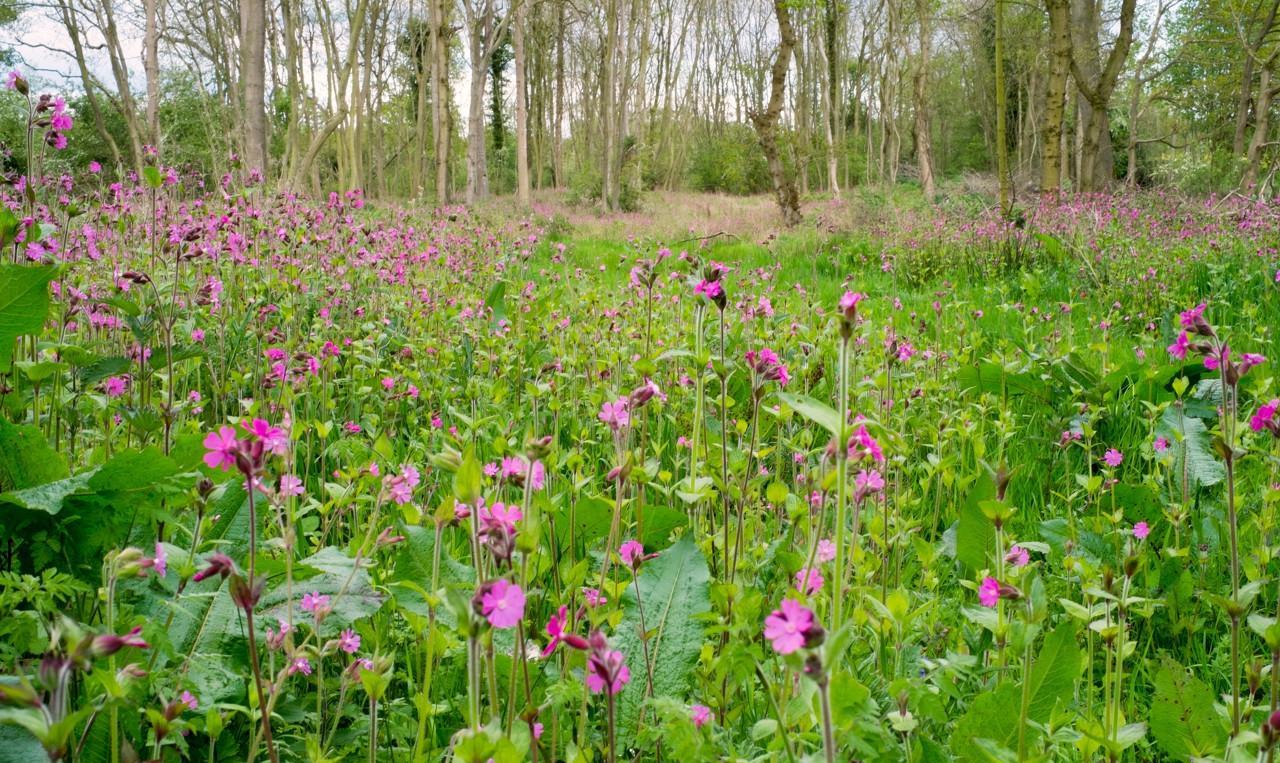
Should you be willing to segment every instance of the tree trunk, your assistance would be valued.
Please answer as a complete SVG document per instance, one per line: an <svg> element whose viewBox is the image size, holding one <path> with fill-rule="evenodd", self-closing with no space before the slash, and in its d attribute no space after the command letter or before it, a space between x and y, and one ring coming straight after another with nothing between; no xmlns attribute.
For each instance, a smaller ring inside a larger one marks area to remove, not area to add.
<svg viewBox="0 0 1280 763"><path fill-rule="evenodd" d="M513 23L512 35L515 75L514 87L515 91L515 118L517 181L517 194L518 202L522 208L528 208L531 202L530 176L528 154L528 107L526 95L527 83L525 39L527 20L527 7L529 0L517 0L516 17Z"/></svg>
<svg viewBox="0 0 1280 763"><path fill-rule="evenodd" d="M144 67L146 83L147 99L146 117L148 141L158 149L160 142L160 136L158 112L160 96L159 85L159 74L158 47L160 33L158 25L158 0L144 0L145 25L144 30Z"/></svg>
<svg viewBox="0 0 1280 763"><path fill-rule="evenodd" d="M1081 111L1084 132L1081 147L1079 190L1087 192L1102 190L1109 184L1114 173L1114 161L1110 138L1108 112L1110 101L1133 40L1133 26L1136 0L1123 0L1117 36L1104 64L1100 65L1097 38L1100 22L1099 10L1093 0L1078 0L1076 30L1086 36L1084 45L1074 44L1071 63L1073 76L1081 96ZM1091 73L1090 68L1097 72L1096 77Z"/></svg>
<svg viewBox="0 0 1280 763"><path fill-rule="evenodd" d="M432 64L432 110L433 124L436 204L446 205L450 202L449 181L449 160L452 134L451 121L449 74L449 0L428 0L429 8L433 10L429 17Z"/></svg>
<svg viewBox="0 0 1280 763"><path fill-rule="evenodd" d="M825 6L825 50L827 69L827 79L825 91L825 106L826 118L824 122L828 190L837 198L841 197L838 174L838 154L835 144L840 124L841 104L840 49L839 51L840 11L839 0L827 0Z"/></svg>
<svg viewBox="0 0 1280 763"><path fill-rule="evenodd" d="M601 89L601 118L603 125L603 153L601 170L602 184L602 201L605 209L611 211L617 209L618 196L615 192L618 144L616 113L617 92L618 9L616 0L605 0L606 30L602 53L604 72Z"/></svg>
<svg viewBox="0 0 1280 763"><path fill-rule="evenodd" d="M1004 0L995 0L994 79L996 110L996 129L995 146L999 187L999 202L1001 210L1009 212L1012 201L1012 186L1007 157L1007 95L1005 87L1004 70Z"/></svg>
<svg viewBox="0 0 1280 763"><path fill-rule="evenodd" d="M769 100L763 112L752 111L749 115L758 135L768 166L776 198L784 225L791 227L801 222L798 197L794 179L788 175L780 155L778 143L778 126L784 103L786 77L792 52L796 43L796 34L791 21L788 0L773 0L773 6L779 29L780 41L777 55L771 69Z"/></svg>
<svg viewBox="0 0 1280 763"><path fill-rule="evenodd" d="M265 178L268 171L265 94L265 39L266 25L265 0L240 0L241 74L241 86L244 108L245 161L249 168L260 170Z"/></svg>
<svg viewBox="0 0 1280 763"><path fill-rule="evenodd" d="M931 32L929 22L929 0L916 0L919 29L919 59L914 82L916 155L922 188L926 199L932 204L935 197L935 184L932 163L932 148L928 96L928 83L931 41Z"/></svg>
<svg viewBox="0 0 1280 763"><path fill-rule="evenodd" d="M1063 161L1062 140L1065 101L1071 56L1070 15L1069 0L1045 0L1049 19L1050 51L1050 66L1046 90L1046 101L1044 115L1040 189L1042 193L1054 194L1061 190Z"/></svg>
<svg viewBox="0 0 1280 763"><path fill-rule="evenodd" d="M1272 74L1271 65L1262 67L1256 110L1254 131L1247 149L1247 162L1242 184L1246 192L1256 193L1260 198L1264 189L1256 188L1260 174L1262 152L1268 141L1269 126L1271 103L1278 90L1271 83Z"/></svg>

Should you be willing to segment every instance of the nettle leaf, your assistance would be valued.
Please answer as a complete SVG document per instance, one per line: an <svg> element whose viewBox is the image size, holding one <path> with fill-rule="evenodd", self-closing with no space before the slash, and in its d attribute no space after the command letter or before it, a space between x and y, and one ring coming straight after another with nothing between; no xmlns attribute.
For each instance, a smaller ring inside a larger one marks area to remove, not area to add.
<svg viewBox="0 0 1280 763"><path fill-rule="evenodd" d="M1083 666L1081 652L1076 640L1076 629L1073 623L1063 623L1046 637L1027 679L1029 685L1027 717L1031 722L1026 730L1028 740L1035 739L1041 733L1038 726L1047 723L1057 705L1070 700L1075 682ZM974 745L977 740L986 739L1006 748L1016 748L1022 704L1022 685L1013 681L1006 681L994 691L981 694L958 722L951 739L951 747L958 760L983 762L990 759Z"/></svg>
<svg viewBox="0 0 1280 763"><path fill-rule="evenodd" d="M1197 757L1218 757L1224 749L1227 739L1227 732L1220 724L1215 714L1208 712L1215 700L1212 690L1175 661L1166 657L1155 678L1155 693L1149 716L1150 729L1157 745L1173 759L1187 759Z"/></svg>
<svg viewBox="0 0 1280 763"><path fill-rule="evenodd" d="M1226 474L1225 466L1212 455L1212 446L1206 425L1201 419L1180 413L1174 406L1165 409L1157 426L1157 434L1170 440L1174 461L1174 474L1182 474L1184 466L1184 448L1186 474L1192 486L1207 487L1224 481Z"/></svg>
<svg viewBox="0 0 1280 763"><path fill-rule="evenodd" d="M40 333L47 316L49 304L49 284L58 271L55 266L0 265L0 369L7 371L11 361L15 339L22 335Z"/></svg>
<svg viewBox="0 0 1280 763"><path fill-rule="evenodd" d="M710 611L710 572L705 558L691 537L686 535L655 558L645 562L638 575L639 595L644 614L644 628L648 635L648 652L653 664L653 696L682 699L688 687L688 679L701 651L704 631L701 615ZM644 649L636 587L633 583L623 596L624 616L614 632L613 645L625 655L632 679L618 698L620 726L624 739L631 739L636 733L641 707L647 688ZM653 712L646 713L646 725L656 722Z"/></svg>
<svg viewBox="0 0 1280 763"><path fill-rule="evenodd" d="M91 492L88 486L89 480L96 474L97 468L67 478L25 489L0 494L0 504L6 503L22 508L34 511L41 511L53 516L61 512L65 502L70 496Z"/></svg>
<svg viewBox="0 0 1280 763"><path fill-rule="evenodd" d="M811 397L803 395L796 395L784 392L779 392L778 397L785 404L804 418L823 427L834 436L840 436L840 416L838 412L826 404Z"/></svg>

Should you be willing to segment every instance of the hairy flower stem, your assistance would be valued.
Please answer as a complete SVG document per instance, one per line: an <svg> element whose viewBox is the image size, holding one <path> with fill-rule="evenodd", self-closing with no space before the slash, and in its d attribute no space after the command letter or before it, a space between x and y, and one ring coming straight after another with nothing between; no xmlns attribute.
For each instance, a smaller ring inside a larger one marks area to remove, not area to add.
<svg viewBox="0 0 1280 763"><path fill-rule="evenodd" d="M1222 392L1222 435L1224 442L1227 490L1227 505L1230 548L1232 608L1239 607L1240 570L1234 460L1236 407L1235 388L1227 383L1226 369L1228 364L1224 361L1220 367L1220 381ZM1239 736L1241 723L1240 704L1241 661L1240 656L1240 615L1232 609L1231 618L1232 706L1232 738Z"/></svg>
<svg viewBox="0 0 1280 763"><path fill-rule="evenodd" d="M616 701L611 686L606 686L607 712L607 757L606 759L608 763L616 763Z"/></svg>
<svg viewBox="0 0 1280 763"><path fill-rule="evenodd" d="M835 452L836 475L835 574L831 588L832 604L832 627L837 629L843 624L843 591L846 572L845 539L847 520L847 429L848 407L848 358L849 336L842 335L839 355L838 384L838 409L839 421ZM857 538L855 533L853 540L856 549Z"/></svg>
<svg viewBox="0 0 1280 763"><path fill-rule="evenodd" d="M818 685L821 704L823 728L824 751L826 763L836 763L836 749L831 708L829 680L824 676Z"/></svg>
<svg viewBox="0 0 1280 763"><path fill-rule="evenodd" d="M253 615L254 606L245 606L248 646L251 666L258 698L258 704L262 720L262 738L267 750L271 763L278 763L278 756L273 740L270 722L270 713L258 655L256 636ZM248 495L249 525L249 554L247 566L248 585L251 589L255 584L257 533L255 490L254 479L250 478L245 481ZM252 762L256 753L256 739L251 742L248 759Z"/></svg>
<svg viewBox="0 0 1280 763"><path fill-rule="evenodd" d="M720 378L721 472L721 499L723 539L722 557L724 561L722 573L729 578L730 521L729 517L728 470L728 434L729 430L727 414L727 371L725 349L725 322L723 308L719 314L720 357L721 367L717 372ZM738 521L742 521L740 512Z"/></svg>

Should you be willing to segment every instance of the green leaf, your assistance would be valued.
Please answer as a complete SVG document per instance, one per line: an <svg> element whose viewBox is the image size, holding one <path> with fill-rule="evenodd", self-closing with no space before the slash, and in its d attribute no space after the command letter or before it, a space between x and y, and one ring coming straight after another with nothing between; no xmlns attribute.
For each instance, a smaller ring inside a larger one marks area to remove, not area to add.
<svg viewBox="0 0 1280 763"><path fill-rule="evenodd" d="M983 512L981 506L984 501L993 500L997 494L994 479L984 470L971 488L961 509L956 536L956 558L971 571L980 570L987 566L989 556L995 550L995 530L994 525Z"/></svg>
<svg viewBox="0 0 1280 763"><path fill-rule="evenodd" d="M321 572L296 585L293 592L296 599L308 591L330 596L331 613L324 618L321 628L323 634L334 635L355 621L373 614L379 610L387 597L374 589L366 568L368 561L358 565L356 560L334 547L326 547L297 564L301 567L310 568ZM289 592L283 584L265 595L260 605L261 615L254 620L265 628L280 619L288 619ZM294 620L302 617L295 600L293 604Z"/></svg>
<svg viewBox="0 0 1280 763"><path fill-rule="evenodd" d="M52 516L61 513L65 501L69 496L88 492L88 482L97 470L93 469L64 479L17 491L12 491L0 494L0 504L6 503L34 511L42 511Z"/></svg>
<svg viewBox="0 0 1280 763"><path fill-rule="evenodd" d="M639 571L638 583L629 587L623 598L624 615L613 636L613 645L625 655L632 679L619 696L620 725L624 739L630 739L636 731L641 703L646 693L645 649L641 641L642 630L637 594L644 613L643 631L648 633L648 653L653 665L653 693L655 697L683 698L689 677L701 651L704 631L701 615L711 610L709 581L710 573L705 558L692 537L686 535L656 558L645 562ZM655 717L650 712L646 717L646 724L655 723Z"/></svg>
<svg viewBox="0 0 1280 763"><path fill-rule="evenodd" d="M655 505L648 505L643 510L643 532L640 539L643 546L650 552L660 550L668 546L671 533L676 529L687 526L689 521L686 513L665 506Z"/></svg>
<svg viewBox="0 0 1280 763"><path fill-rule="evenodd" d="M1058 703L1069 701L1076 680L1083 666L1074 624L1064 623L1049 634L1034 661L1028 681L1027 718L1029 722L1026 732L1030 741L1040 735L1039 725L1047 723ZM968 711L957 723L951 739L951 747L958 760L974 762L990 760L989 749L984 751L975 746L976 740L986 739L1008 749L1016 748L1022 705L1022 685L1007 680L994 691L980 694Z"/></svg>
<svg viewBox="0 0 1280 763"><path fill-rule="evenodd" d="M1158 746L1167 753L1170 759L1187 759L1195 757L1218 757L1225 748L1227 733L1211 710L1215 701L1213 690L1167 656L1155 679L1155 692L1149 716L1150 729Z"/></svg>
<svg viewBox="0 0 1280 763"><path fill-rule="evenodd" d="M492 320L495 324L505 319L506 315L504 295L505 297L506 283L503 281L497 281L491 289L485 300L485 305L492 310Z"/></svg>
<svg viewBox="0 0 1280 763"><path fill-rule="evenodd" d="M826 404L808 396L779 392L778 396L787 406L806 419L823 427L834 436L839 437L841 433L839 413Z"/></svg>
<svg viewBox="0 0 1280 763"><path fill-rule="evenodd" d="M48 757L40 743L29 731L14 725L0 723L0 763L31 763L48 760Z"/></svg>
<svg viewBox="0 0 1280 763"><path fill-rule="evenodd" d="M65 461L47 442L39 428L34 426L17 426L0 417L0 490L7 491L24 489L66 478L69 474Z"/></svg>
<svg viewBox="0 0 1280 763"><path fill-rule="evenodd" d="M43 328L49 305L49 283L57 273L57 268L53 266L0 265L0 370L7 370L11 362L15 338L22 335L39 333Z"/></svg>
<svg viewBox="0 0 1280 763"><path fill-rule="evenodd" d="M1220 483L1226 476L1225 466L1213 456L1211 443L1207 428L1202 420L1179 412L1175 407L1165 408L1157 427L1157 434L1171 440L1170 450L1174 457L1174 474L1182 474L1185 453L1186 472L1189 480L1193 486L1207 487Z"/></svg>
<svg viewBox="0 0 1280 763"><path fill-rule="evenodd" d="M163 183L163 177L158 168L153 165L144 166L142 173L144 182L147 187L153 189L159 189Z"/></svg>

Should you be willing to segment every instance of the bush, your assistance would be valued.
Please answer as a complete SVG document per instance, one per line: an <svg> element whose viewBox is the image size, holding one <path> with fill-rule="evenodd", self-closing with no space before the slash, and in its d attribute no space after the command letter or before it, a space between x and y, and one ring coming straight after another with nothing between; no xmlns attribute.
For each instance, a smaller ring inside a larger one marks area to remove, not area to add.
<svg viewBox="0 0 1280 763"><path fill-rule="evenodd" d="M701 136L695 141L689 162L689 184L695 190L707 192L722 192L737 195L750 195L769 191L771 186L766 162L754 131L748 125L728 125L720 135L710 134Z"/></svg>

